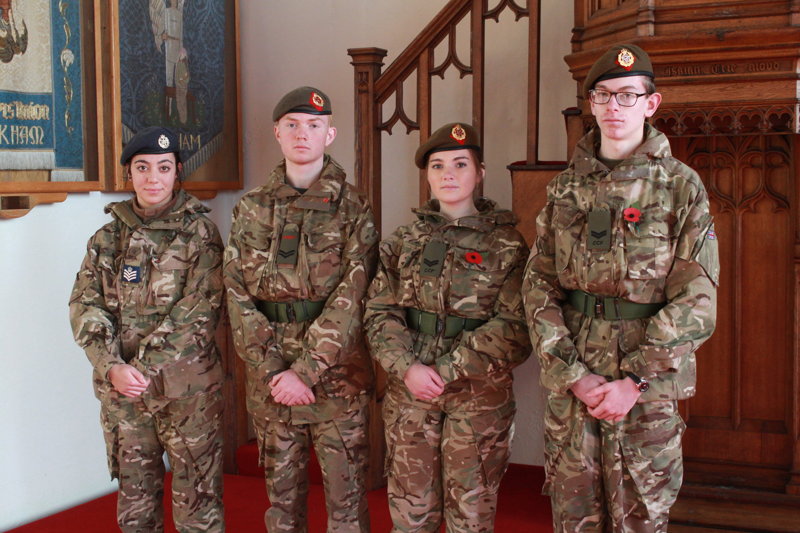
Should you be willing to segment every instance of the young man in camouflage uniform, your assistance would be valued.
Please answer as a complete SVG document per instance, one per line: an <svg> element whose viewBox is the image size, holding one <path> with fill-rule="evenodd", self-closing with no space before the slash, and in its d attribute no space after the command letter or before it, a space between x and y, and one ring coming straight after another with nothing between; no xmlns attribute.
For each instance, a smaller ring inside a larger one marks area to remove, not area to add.
<svg viewBox="0 0 800 533"><path fill-rule="evenodd" d="M136 134L124 149L121 160L137 194L135 199L110 204L105 210L114 218L92 237L70 298L70 318L76 341L84 348L94 368L94 391L101 403L101 418L106 440L111 477L119 479L117 518L121 531L135 533L163 531L163 454L166 449L173 474L172 487L173 517L178 532L221 532L225 529L222 502L222 370L214 339L223 295L222 274L222 243L216 227L204 214L210 210L184 191L172 192L180 167L177 136L171 130L153 126Z"/></svg>
<svg viewBox="0 0 800 533"><path fill-rule="evenodd" d="M498 490L509 460L515 410L512 369L531 355L520 290L528 247L515 227L516 217L487 198L474 199L473 193L485 175L478 132L468 124L450 123L439 128L416 152L416 165L425 171L435 199L415 211L417 220L399 228L381 243L379 269L369 293L365 323L372 354L390 376L383 408L387 449L388 494L394 533L438 532L444 518L447 532L493 532Z"/></svg>
<svg viewBox="0 0 800 533"><path fill-rule="evenodd" d="M271 507L264 516L269 533L307 531L307 468L312 442L322 469L330 532L369 532L369 519L365 490L365 476L368 458L367 404L373 385L373 372L361 330L364 298L376 264L378 236L367 200L345 181L345 172L324 150L335 138L336 130L331 125L331 103L326 95L313 87L301 87L286 94L273 111L274 131L285 159L271 173L266 184L246 194L234 209L231 236L226 250L224 274L236 350L247 364L248 406L257 435Z"/></svg>
<svg viewBox="0 0 800 533"><path fill-rule="evenodd" d="M695 351L714 331L719 264L716 238L706 191L696 172L671 156L668 138L645 122L658 108L662 96L654 90L652 65L646 53L634 44L611 47L592 67L584 84L598 125L579 142L569 167L548 185L546 205L537 220L537 239L527 267L523 295L533 344L541 364L541 383L549 390L545 423L546 481L543 492L552 496L554 531L666 531L669 510L677 496L682 480L681 439L685 426L677 410L677 401L695 395Z"/></svg>

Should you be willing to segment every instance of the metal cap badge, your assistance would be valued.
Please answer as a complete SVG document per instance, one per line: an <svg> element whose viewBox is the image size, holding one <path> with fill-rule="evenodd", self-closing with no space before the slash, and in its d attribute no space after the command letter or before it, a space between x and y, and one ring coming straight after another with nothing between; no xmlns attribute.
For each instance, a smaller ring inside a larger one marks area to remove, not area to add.
<svg viewBox="0 0 800 533"><path fill-rule="evenodd" d="M435 152L469 148L475 150L479 162L483 162L482 148L478 132L472 125L463 122L447 123L438 129L429 137L427 141L420 145L415 154L415 162L418 168L424 168L427 164L429 155Z"/></svg>
<svg viewBox="0 0 800 533"><path fill-rule="evenodd" d="M152 126L139 131L133 136L124 147L120 160L120 165L126 165L135 154L148 154L175 153L176 158L176 162L180 162L178 136L176 132L168 128L157 126Z"/></svg>

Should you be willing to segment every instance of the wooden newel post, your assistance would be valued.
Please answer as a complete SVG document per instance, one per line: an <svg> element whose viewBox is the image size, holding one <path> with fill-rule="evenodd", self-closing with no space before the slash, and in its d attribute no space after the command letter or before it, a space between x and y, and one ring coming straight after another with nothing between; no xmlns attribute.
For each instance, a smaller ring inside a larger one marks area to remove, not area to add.
<svg viewBox="0 0 800 533"><path fill-rule="evenodd" d="M375 47L347 49L354 67L355 83L355 105L354 109L355 123L355 177L357 187L366 194L371 204L377 229L381 231L381 155L380 108L375 89L375 82L379 78L387 50ZM370 447L367 477L367 489L372 490L385 485L384 470L385 445L383 432L382 411L382 398L386 377L376 363L376 394L369 406L369 425L368 432Z"/></svg>
<svg viewBox="0 0 800 533"><path fill-rule="evenodd" d="M355 172L356 186L368 196L373 210L376 225L379 231L381 227L381 146L379 106L375 95L375 81L380 76L383 60L387 54L387 50L375 47L347 49L352 59L351 63L354 67L355 83Z"/></svg>

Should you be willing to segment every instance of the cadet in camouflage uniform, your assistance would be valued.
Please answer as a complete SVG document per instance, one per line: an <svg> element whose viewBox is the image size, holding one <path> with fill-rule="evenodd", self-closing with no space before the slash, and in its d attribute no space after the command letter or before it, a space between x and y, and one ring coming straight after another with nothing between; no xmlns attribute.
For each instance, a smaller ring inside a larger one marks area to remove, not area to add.
<svg viewBox="0 0 800 533"><path fill-rule="evenodd" d="M388 373L388 385L383 408L387 449L388 494L394 532L439 532L443 514L447 532L493 532L498 489L509 460L515 410L512 369L531 355L520 290L528 248L515 226L516 216L485 198L474 201L473 192L484 176L481 146L476 130L468 124L450 123L437 130L416 152L416 166L424 168L435 199L415 211L418 220L397 230L381 243L379 270L370 288L365 323L372 355Z"/></svg>
<svg viewBox="0 0 800 533"><path fill-rule="evenodd" d="M329 532L365 532L370 530L364 478L368 462L367 407L374 380L370 358L362 334L363 301L377 261L377 233L367 200L347 182L344 170L323 151L334 139L336 131L331 125L331 102L323 92L311 87L301 87L286 94L274 108L275 133L285 159L271 172L266 184L246 194L234 209L231 235L226 249L224 273L234 339L238 353L247 364L248 409L253 419L271 505L264 517L269 533L307 531L307 468L312 442L323 472Z"/></svg>
<svg viewBox="0 0 800 533"><path fill-rule="evenodd" d="M667 138L644 121L655 113L662 96L655 92L652 67L646 52L634 45L620 45L609 49L591 68L585 85L598 126L580 141L568 169L548 184L546 205L537 220L537 239L526 270L523 294L533 344L541 364L541 384L549 390L545 422L545 493L551 496L555 531L666 532L669 511L682 484L681 439L685 426L677 410L677 401L695 395L695 351L714 331L719 267L717 242L707 194L697 173L672 156Z"/></svg>
<svg viewBox="0 0 800 533"><path fill-rule="evenodd" d="M173 192L181 168L177 136L171 130L153 126L136 134L124 149L121 161L137 195L134 199L110 204L106 209L113 219L92 236L70 298L70 318L75 338L92 363L95 394L101 402L101 420L105 435L111 476L119 480L117 519L122 532L163 532L163 452L167 452L173 476L172 483L173 519L179 532L220 532L225 530L222 497L222 370L214 339L222 297L222 243L216 227L204 214L210 210L184 191Z"/></svg>

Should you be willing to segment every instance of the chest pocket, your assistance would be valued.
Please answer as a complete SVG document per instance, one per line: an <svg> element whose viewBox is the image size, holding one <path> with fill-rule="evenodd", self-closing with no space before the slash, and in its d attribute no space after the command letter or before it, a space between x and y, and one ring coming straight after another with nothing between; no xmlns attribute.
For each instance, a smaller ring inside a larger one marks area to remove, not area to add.
<svg viewBox="0 0 800 533"><path fill-rule="evenodd" d="M149 267L150 273L147 296L144 314L169 314L173 307L183 296L188 274L192 264L192 259L189 254L188 246L169 248L161 254L151 258Z"/></svg>
<svg viewBox="0 0 800 533"><path fill-rule="evenodd" d="M473 318L481 318L491 313L500 290L510 267L510 259L513 255L513 249L507 250L496 250L459 247L454 248L453 267L450 290L450 308L465 316Z"/></svg>
<svg viewBox="0 0 800 533"><path fill-rule="evenodd" d="M666 213L662 208L643 210L638 223L622 221L624 226L625 254L627 265L627 274L630 279L658 279L666 277L672 265L672 259L670 233L670 224Z"/></svg>
<svg viewBox="0 0 800 533"><path fill-rule="evenodd" d="M555 264L557 272L563 272L569 267L574 255L576 259L582 258L581 254L574 254L575 248L581 245L583 239L586 220L586 213L574 206L562 204L555 204L553 208L553 226L555 230L554 240L555 250Z"/></svg>
<svg viewBox="0 0 800 533"><path fill-rule="evenodd" d="M346 238L337 222L332 221L321 225L304 225L305 240L307 244L306 249L306 262L309 272L309 281L316 294L321 296L330 294L341 281L342 255Z"/></svg>
<svg viewBox="0 0 800 533"><path fill-rule="evenodd" d="M259 295L263 278L272 259L273 227L264 225L260 225L256 227L247 227L239 236L240 247L239 251L243 279L249 293L255 296Z"/></svg>

